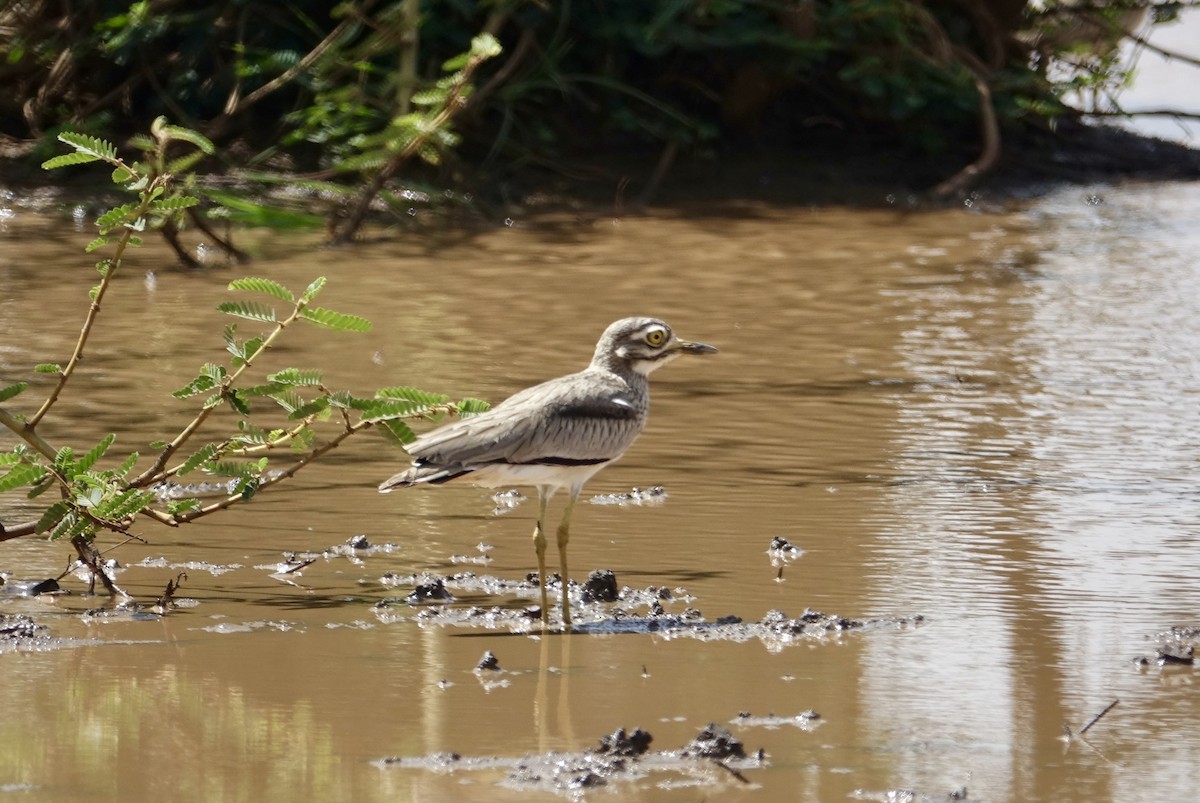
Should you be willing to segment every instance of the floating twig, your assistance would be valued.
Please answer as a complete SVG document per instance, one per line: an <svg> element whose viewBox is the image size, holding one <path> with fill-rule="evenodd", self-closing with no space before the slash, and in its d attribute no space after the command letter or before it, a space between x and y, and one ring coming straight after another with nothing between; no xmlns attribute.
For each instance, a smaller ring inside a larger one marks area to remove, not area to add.
<svg viewBox="0 0 1200 803"><path fill-rule="evenodd" d="M1115 707L1119 704L1119 699L1114 699L1110 704L1097 714L1085 725L1081 728L1078 735L1082 736L1095 724Z"/></svg>

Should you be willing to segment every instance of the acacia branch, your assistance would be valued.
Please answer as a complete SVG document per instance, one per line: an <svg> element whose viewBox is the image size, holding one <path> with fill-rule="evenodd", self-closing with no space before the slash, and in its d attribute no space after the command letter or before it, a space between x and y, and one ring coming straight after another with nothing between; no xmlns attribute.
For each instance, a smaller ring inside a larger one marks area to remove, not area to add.
<svg viewBox="0 0 1200 803"><path fill-rule="evenodd" d="M34 415L28 419L23 427L32 431L54 405L82 359L87 342L101 309L101 304L112 282L113 277L121 263L122 257L134 233L133 229L126 226L116 246L114 256L108 260L94 299L93 298L70 360L60 373L58 381L45 401ZM152 190L167 183L165 177L159 176L154 179L147 191L142 193L142 199L135 218L142 218L146 213L155 195ZM113 162L114 166L121 167L136 175L119 159Z"/></svg>
<svg viewBox="0 0 1200 803"><path fill-rule="evenodd" d="M302 469L326 453L337 447L349 437L374 425L375 421L361 421L343 430L339 435L320 447L313 450L287 468L263 480L255 490L255 493L292 477ZM229 496L219 501L195 510L178 514L172 517L178 524L189 523L197 519L246 501L242 493Z"/></svg>
<svg viewBox="0 0 1200 803"><path fill-rule="evenodd" d="M160 478L163 470L172 457L201 427L218 405L202 407L200 411L161 452L154 464L130 483L128 487L142 487ZM277 322L275 329L264 339L254 354L248 356L237 369L225 377L215 390L223 397L243 373L249 369L254 361L268 350L284 330L288 326L298 318L307 304L302 301L297 303L291 315L282 321Z"/></svg>

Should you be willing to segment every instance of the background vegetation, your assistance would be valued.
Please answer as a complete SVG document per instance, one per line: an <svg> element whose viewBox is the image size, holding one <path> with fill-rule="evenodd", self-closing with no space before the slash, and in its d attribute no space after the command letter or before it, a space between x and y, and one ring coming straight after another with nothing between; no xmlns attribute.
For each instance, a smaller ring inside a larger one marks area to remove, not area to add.
<svg viewBox="0 0 1200 803"><path fill-rule="evenodd" d="M956 193L994 166L1008 143L1032 131L1049 132L1080 113L1063 102L1067 95L1103 104L1127 79L1113 46L1123 36L1175 18L1184 3L1125 0L1028 3L1024 0L668 0L652 3L617 3L594 0L356 0L345 2L242 0L186 4L177 0L9 0L0 17L0 131L10 156L26 156L31 166L52 155L55 135L64 130L120 138L144 129L160 114L215 141L224 163L208 169L282 171L314 180L341 179L352 185L386 181L401 164L392 158L414 143L414 118L397 130L397 122L424 109L426 138L409 155L435 166L446 184L484 177L492 187L521 174L603 178L609 157L638 155L647 167L634 180L647 195L681 157L690 161L768 147L798 152L826 149L886 149L928 166L930 182L943 194ZM481 33L495 36L495 49L475 52L474 75L462 75L467 62L452 63Z"/></svg>

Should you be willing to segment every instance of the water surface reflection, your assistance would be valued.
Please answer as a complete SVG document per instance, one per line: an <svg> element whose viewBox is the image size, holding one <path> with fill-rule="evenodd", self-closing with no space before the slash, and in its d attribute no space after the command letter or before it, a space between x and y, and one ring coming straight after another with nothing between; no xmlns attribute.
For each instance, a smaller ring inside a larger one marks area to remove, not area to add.
<svg viewBox="0 0 1200 803"><path fill-rule="evenodd" d="M384 241L333 254L259 235L253 272L296 286L328 273L328 306L371 317L376 330L353 341L303 334L280 349L280 359L329 366L329 383L358 390L403 383L496 400L527 384L582 367L605 324L626 314L657 314L685 334L720 346L720 357L655 373L650 425L637 446L588 486L597 495L661 483L670 495L662 507L580 506L573 523L573 566L614 569L623 584L684 586L708 617L817 609L853 616L926 615L927 625L781 649L636 636L525 637L426 629L374 615L372 605L398 591L378 583L385 572L458 571L449 558L492 543L487 572L517 578L532 568L529 504L497 517L488 492L467 487L377 495L373 489L401 460L380 441L363 442L240 513L122 549L124 563L164 559L126 574L129 590L151 599L180 564L201 561L237 567L223 574L191 569L185 592L200 603L160 622L100 621L79 614L96 600L0 600L0 612L31 611L64 635L151 642L16 656L23 680L2 687L3 783L27 784L45 800L120 789L206 799L340 798L528 799L488 778L378 771L369 759L444 751L509 754L586 747L619 726L648 728L661 748L682 745L707 721L729 722L738 712L823 715L817 731L748 729L738 735L772 755L750 789L726 779L722 799L841 800L855 790L916 789L941 794L966 786L975 800L1162 799L1200 762L1191 672L1136 671L1129 659L1154 652L1150 634L1198 617L1198 334L1199 186L1133 186L1062 192L1014 212L985 214L747 208L581 225L539 220L426 244ZM134 381L166 396L221 350L215 306L231 273L178 274L150 248L138 255L86 367L87 394L68 397L48 437L93 440L114 429L129 449L167 435L190 417L181 405L143 414L126 404ZM70 348L84 291L43 266L81 263L43 222L15 219L0 237L0 318L11 333L0 353L6 378ZM264 570L286 550L320 550L359 532L396 548L357 559L324 559L287 585ZM2 546L5 570L56 573L65 550L29 540ZM778 534L806 550L779 580L764 550ZM507 684L486 685L470 671L486 648L499 655ZM1122 703L1088 734L1095 748L1059 740L1118 697ZM647 782L628 799L694 799L697 789L657 789ZM33 508L7 496L1 520L18 520ZM79 738L29 741L30 723Z"/></svg>

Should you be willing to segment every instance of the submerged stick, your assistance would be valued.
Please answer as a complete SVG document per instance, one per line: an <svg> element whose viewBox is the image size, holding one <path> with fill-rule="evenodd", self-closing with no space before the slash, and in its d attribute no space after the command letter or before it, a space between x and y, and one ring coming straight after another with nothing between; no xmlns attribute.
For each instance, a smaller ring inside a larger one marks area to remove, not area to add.
<svg viewBox="0 0 1200 803"><path fill-rule="evenodd" d="M1110 704L1097 714L1085 725L1081 728L1078 735L1082 736L1095 724L1115 707L1119 704L1119 699L1114 699Z"/></svg>

